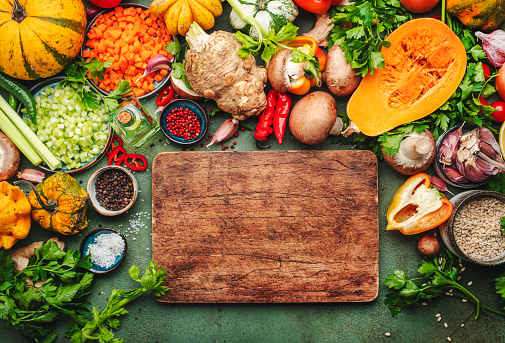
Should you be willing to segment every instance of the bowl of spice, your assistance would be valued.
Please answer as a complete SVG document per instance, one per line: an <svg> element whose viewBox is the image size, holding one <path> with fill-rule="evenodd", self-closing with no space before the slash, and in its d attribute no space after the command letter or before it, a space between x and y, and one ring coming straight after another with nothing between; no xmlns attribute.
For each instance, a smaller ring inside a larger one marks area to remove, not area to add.
<svg viewBox="0 0 505 343"><path fill-rule="evenodd" d="M128 210L134 203L136 199L138 191L138 184L134 175L125 168L120 166L107 166L100 169L93 174L88 181L87 190L92 204L96 211L107 216L113 216L121 214Z"/></svg>
<svg viewBox="0 0 505 343"><path fill-rule="evenodd" d="M167 138L174 142L181 144L191 144L197 142L206 134L208 119L207 115L203 109L196 103L190 100L184 99L179 99L171 102L163 111L160 117L160 125L163 132Z"/></svg>
<svg viewBox="0 0 505 343"><path fill-rule="evenodd" d="M104 228L91 231L85 236L80 246L80 251L82 256L90 256L90 261L94 264L89 270L94 273L107 273L117 268L122 263L125 258L127 250L127 243L125 238L119 231L108 228Z"/></svg>
<svg viewBox="0 0 505 343"><path fill-rule="evenodd" d="M476 264L489 266L501 264L505 261L505 232L501 225L501 220L505 215L505 195L498 192L483 190L474 190L461 193L451 199L454 209L452 214L448 221L447 221L439 227L441 238L450 251L459 257L465 260Z"/></svg>

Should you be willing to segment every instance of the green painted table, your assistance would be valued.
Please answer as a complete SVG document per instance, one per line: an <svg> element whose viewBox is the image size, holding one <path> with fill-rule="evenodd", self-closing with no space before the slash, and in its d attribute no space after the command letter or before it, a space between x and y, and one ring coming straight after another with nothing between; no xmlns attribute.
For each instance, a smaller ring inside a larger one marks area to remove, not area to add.
<svg viewBox="0 0 505 343"><path fill-rule="evenodd" d="M175 342L356 342L445 342L450 336L453 342L497 342L505 340L504 318L491 314L474 320L475 313L473 305L454 298L447 297L406 309L395 318L391 317L389 310L383 303L388 288L381 284L385 277L396 269L404 269L409 277L417 276L416 270L422 259L416 248L418 236L405 236L398 232L385 232L385 213L394 193L407 177L395 173L383 162L379 162L379 293L377 299L368 303L248 304L173 304L159 303L150 295L137 300L127 308L129 313L121 318L121 326L115 336L134 343ZM103 310L112 289L130 289L138 285L129 278L128 269L133 263L144 269L151 260L151 171L136 173L141 191L137 201L127 213L118 217L105 217L90 209L89 227L79 234L68 237L59 236L69 248L77 249L84 234L99 227L112 227L124 233L128 242L128 253L123 264L109 275L96 276L89 299L93 305ZM498 309L500 298L495 293L493 280L505 267L481 267L465 263L466 268L461 283L474 282L468 288L487 305ZM137 151L147 156L150 163L156 154L165 151L180 151L181 147L166 140L162 133L158 134ZM277 145L273 136L269 138L273 150L322 149L350 149L354 148L331 144L331 137L320 146L312 147L299 144L288 131L282 146ZM34 224L27 239L17 243L18 248L33 241L44 240L55 236L50 232L44 230ZM239 133L235 150L257 150L252 133L248 131ZM307 32L315 21L315 15L302 11L295 23L302 32ZM91 169L73 175L84 187L93 172L108 163L103 159ZM0 342L18 343L24 340L15 332L0 328ZM228 22L230 8L225 2L224 13L217 21L216 29L232 30ZM219 115L208 128L213 133L224 119ZM345 111L346 99L337 99L339 112ZM63 333L66 329L62 324L58 341L66 342ZM149 99L146 104L151 111L155 109L154 99ZM255 118L245 121L246 125L253 128L256 122ZM20 169L31 167L27 160L23 159ZM208 150L220 150L221 146L217 143ZM140 0L136 2L149 5L151 0ZM192 147L196 150L207 150L197 144ZM441 320L437 321L436 314L441 314ZM458 193L457 189L451 188L452 193Z"/></svg>

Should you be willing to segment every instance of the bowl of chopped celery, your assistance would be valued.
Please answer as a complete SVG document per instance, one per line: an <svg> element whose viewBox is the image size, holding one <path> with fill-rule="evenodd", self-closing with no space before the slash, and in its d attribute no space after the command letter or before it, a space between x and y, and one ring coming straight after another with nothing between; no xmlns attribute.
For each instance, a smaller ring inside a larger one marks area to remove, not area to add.
<svg viewBox="0 0 505 343"><path fill-rule="evenodd" d="M65 77L53 77L40 82L30 90L36 102L37 112L37 124L32 124L26 116L26 110L20 106L18 110L24 121L37 136L62 163L62 169L52 170L42 164L38 166L42 169L47 171L63 171L69 173L77 172L90 167L100 160L105 153L112 138L112 128L108 121L108 116L103 105L95 109L83 104L79 97L79 92L82 85L75 83L64 85L59 84Z"/></svg>

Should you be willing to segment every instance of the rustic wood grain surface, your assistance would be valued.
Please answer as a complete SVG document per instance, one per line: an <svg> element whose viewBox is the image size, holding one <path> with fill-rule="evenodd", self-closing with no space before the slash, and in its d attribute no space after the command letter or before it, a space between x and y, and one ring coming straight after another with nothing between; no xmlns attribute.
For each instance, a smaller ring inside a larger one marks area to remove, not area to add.
<svg viewBox="0 0 505 343"><path fill-rule="evenodd" d="M215 152L165 152L157 155L153 162L152 191L152 227L153 259L168 270L167 284L173 289L158 300L166 302L214 303L225 302L239 303L268 302L353 302L370 301L376 298L378 290L378 211L377 162L374 155L367 151L254 151Z"/></svg>

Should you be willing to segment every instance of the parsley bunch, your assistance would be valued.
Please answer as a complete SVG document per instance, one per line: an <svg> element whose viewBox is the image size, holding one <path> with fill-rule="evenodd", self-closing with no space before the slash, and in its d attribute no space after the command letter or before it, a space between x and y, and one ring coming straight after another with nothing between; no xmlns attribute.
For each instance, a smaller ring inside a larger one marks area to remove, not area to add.
<svg viewBox="0 0 505 343"><path fill-rule="evenodd" d="M27 267L20 272L16 274L14 270L16 263L5 250L0 251L0 319L5 320L6 328L19 330L21 335L29 342L52 342L57 338L56 323L62 314L69 316L76 322L85 323L89 317L88 304L82 297L90 293L89 288L93 279L93 274L80 269L89 269L92 265L88 257L81 258L78 251L69 250L63 253L54 241L48 241L35 251L35 256L31 258ZM45 280L40 286L34 283Z"/></svg>
<svg viewBox="0 0 505 343"><path fill-rule="evenodd" d="M348 6L337 6L331 16L334 26L328 36L329 49L336 44L345 52L346 60L356 72L357 75L365 76L370 73L373 74L376 68L382 68L385 66L383 56L381 52L382 47L389 47L390 43L384 39L388 35L402 24L412 19L411 15L401 4L399 0L355 0Z"/></svg>
<svg viewBox="0 0 505 343"><path fill-rule="evenodd" d="M107 95L103 96L95 90L89 78L95 81L103 80L106 70L113 63L110 61L102 62L94 57L87 62L81 59L81 61L69 65L66 69L67 78L60 82L64 85L69 85L72 83L77 83L82 86L77 91L80 101L87 107L95 109L99 108L101 102L103 102L107 112L113 112L118 106L118 100L122 98L122 96L132 92L128 81L122 79L116 88Z"/></svg>
<svg viewBox="0 0 505 343"><path fill-rule="evenodd" d="M93 315L92 319L86 323L77 323L68 331L66 335L71 338L71 342L77 342L82 343L88 340L96 340L102 342L106 342L119 343L125 341L122 339L115 339L111 329L118 329L119 325L119 319L117 317L128 313L124 306L144 294L152 291L156 297L164 295L169 288L163 285L165 277L167 273L164 268L158 270L155 262L151 261L143 276L139 279L139 268L134 265L129 269L129 273L132 279L140 283L141 287L130 291L119 290L117 289L113 290L105 309L100 313L98 309L93 307L92 311Z"/></svg>
<svg viewBox="0 0 505 343"><path fill-rule="evenodd" d="M401 270L396 270L384 280L384 284L395 291L386 295L384 302L389 308L393 317L397 315L403 308L417 303L421 300L427 300L446 295L456 296L469 301L476 305L476 314L475 319L477 319L481 311L483 312L488 311L505 316L505 313L497 311L481 304L479 300L467 289L456 281L461 271L456 264L452 254L446 249L440 259L435 257L432 261L423 261L421 265L417 270L423 277L411 279L407 279L405 272ZM505 277L501 281L502 291L502 295L505 294Z"/></svg>

